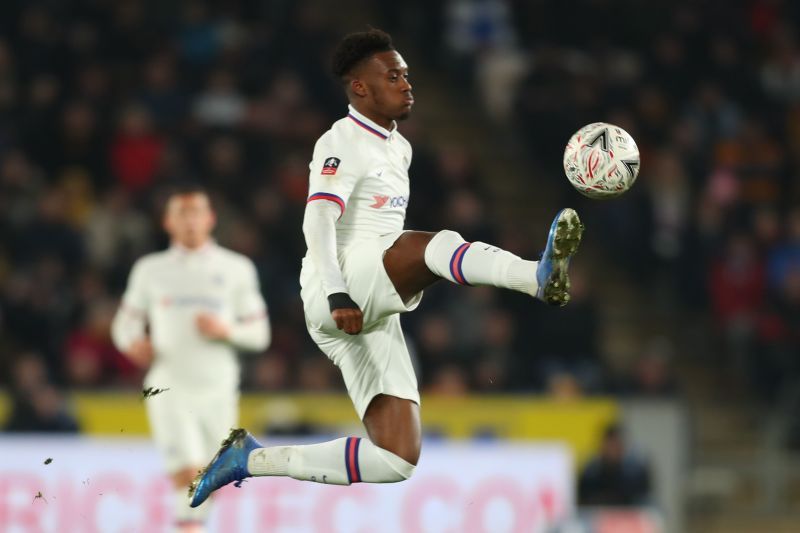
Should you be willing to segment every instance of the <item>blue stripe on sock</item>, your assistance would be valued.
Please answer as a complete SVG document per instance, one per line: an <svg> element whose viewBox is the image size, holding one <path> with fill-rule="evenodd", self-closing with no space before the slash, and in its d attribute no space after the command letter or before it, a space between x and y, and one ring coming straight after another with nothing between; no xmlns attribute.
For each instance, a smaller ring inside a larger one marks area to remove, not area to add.
<svg viewBox="0 0 800 533"><path fill-rule="evenodd" d="M352 438L353 437L348 437L346 442L345 451L345 468L347 473L348 483L352 483L352 480L350 472L349 463L349 450Z"/></svg>

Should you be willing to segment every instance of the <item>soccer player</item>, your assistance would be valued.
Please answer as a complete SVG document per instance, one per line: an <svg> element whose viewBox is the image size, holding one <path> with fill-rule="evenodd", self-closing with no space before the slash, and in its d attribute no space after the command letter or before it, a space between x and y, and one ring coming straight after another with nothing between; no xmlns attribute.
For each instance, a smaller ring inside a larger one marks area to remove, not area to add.
<svg viewBox="0 0 800 533"><path fill-rule="evenodd" d="M174 515L177 532L203 532L208 509L191 509L185 492L196 473L216 450L231 428L237 425L240 369L237 357L237 350L262 352L270 343L271 331L254 264L246 257L217 245L210 236L216 219L207 194L201 187L188 186L173 191L167 202L163 224L172 241L169 249L142 257L134 264L121 305L113 321L112 336L117 348L138 365L149 369L143 384L155 395L145 400L151 431L174 485Z"/></svg>
<svg viewBox="0 0 800 533"><path fill-rule="evenodd" d="M389 35L376 29L346 36L334 53L333 73L342 83L350 103L348 115L336 122L317 142L310 167L310 187L303 225L308 251L302 265L301 290L309 333L324 353L340 368L349 394L370 438L349 437L313 445L264 448L243 429L234 430L205 471L196 478L191 490L193 506L201 504L217 487L252 476L289 476L296 479L343 485L359 482L381 483L402 481L411 477L420 454L421 432L417 383L400 325L400 314L417 308L424 289L442 278L460 285L490 285L522 292L556 306L569 301L567 266L579 243L584 227L572 209L561 210L553 221L541 260L528 261L484 242L467 242L458 233L448 230L432 233L402 230L409 193L410 145L396 129L396 122L408 117L414 102L406 63L393 46Z"/></svg>

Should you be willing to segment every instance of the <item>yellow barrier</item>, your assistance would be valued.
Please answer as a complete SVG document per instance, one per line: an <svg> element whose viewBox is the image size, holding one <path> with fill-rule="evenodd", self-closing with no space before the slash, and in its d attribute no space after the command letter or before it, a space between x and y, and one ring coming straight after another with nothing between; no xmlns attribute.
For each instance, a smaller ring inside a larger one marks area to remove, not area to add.
<svg viewBox="0 0 800 533"><path fill-rule="evenodd" d="M618 416L618 407L614 401L607 399L592 399L569 401L558 401L529 396L473 396L461 398L423 396L422 420L426 432L453 438L470 438L483 436L510 439L564 440L573 448L577 462L581 464L596 450L604 427ZM340 394L247 394L242 397L240 408L240 421L242 426L260 434L278 418L286 416L315 427L322 427L334 433L345 433L361 426L349 398ZM143 435L149 433L142 395L126 392L72 393L70 400L83 432L99 435ZM10 408L7 396L0 394L0 421L6 420Z"/></svg>

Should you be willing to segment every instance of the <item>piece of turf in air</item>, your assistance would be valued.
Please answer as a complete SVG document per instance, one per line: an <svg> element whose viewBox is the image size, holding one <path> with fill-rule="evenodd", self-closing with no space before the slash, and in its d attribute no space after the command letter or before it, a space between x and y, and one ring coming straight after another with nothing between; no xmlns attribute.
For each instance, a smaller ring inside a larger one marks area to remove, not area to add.
<svg viewBox="0 0 800 533"><path fill-rule="evenodd" d="M146 399L158 395L171 389L168 388L160 389L153 387L148 387L142 391L143 398Z"/></svg>
<svg viewBox="0 0 800 533"><path fill-rule="evenodd" d="M52 458L48 458L44 461L44 465L48 465L53 462L53 460Z"/></svg>

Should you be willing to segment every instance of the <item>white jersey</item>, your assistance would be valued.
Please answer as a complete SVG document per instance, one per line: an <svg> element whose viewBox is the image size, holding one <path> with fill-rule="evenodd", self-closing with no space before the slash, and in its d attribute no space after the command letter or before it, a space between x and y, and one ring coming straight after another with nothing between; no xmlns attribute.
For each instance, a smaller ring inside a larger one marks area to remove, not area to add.
<svg viewBox="0 0 800 533"><path fill-rule="evenodd" d="M338 204L342 213L336 224L336 242L339 250L363 238L376 237L402 230L409 200L409 178L408 171L412 156L411 144L395 129L386 130L361 114L350 105L348 116L339 120L317 141L310 166L309 193L308 201L325 200Z"/></svg>
<svg viewBox="0 0 800 533"><path fill-rule="evenodd" d="M400 232L403 227L409 199L409 182L408 171L412 155L410 144L396 129L386 130L350 106L348 116L337 121L316 143L310 167L309 192L303 225L308 251L303 261L301 279L318 278L326 295L349 291L340 269L346 249L357 242Z"/></svg>
<svg viewBox="0 0 800 533"><path fill-rule="evenodd" d="M112 333L115 344L123 353L133 342L146 335L146 323L156 356L144 382L148 386L196 391L236 391L239 381L239 367L236 348L257 352L266 349L270 336L269 324L254 265L247 257L210 243L197 250L191 251L178 246L140 258L133 267L120 309L114 319ZM212 314L231 327L231 342L211 341L201 335L195 323L197 315L204 312Z"/></svg>

